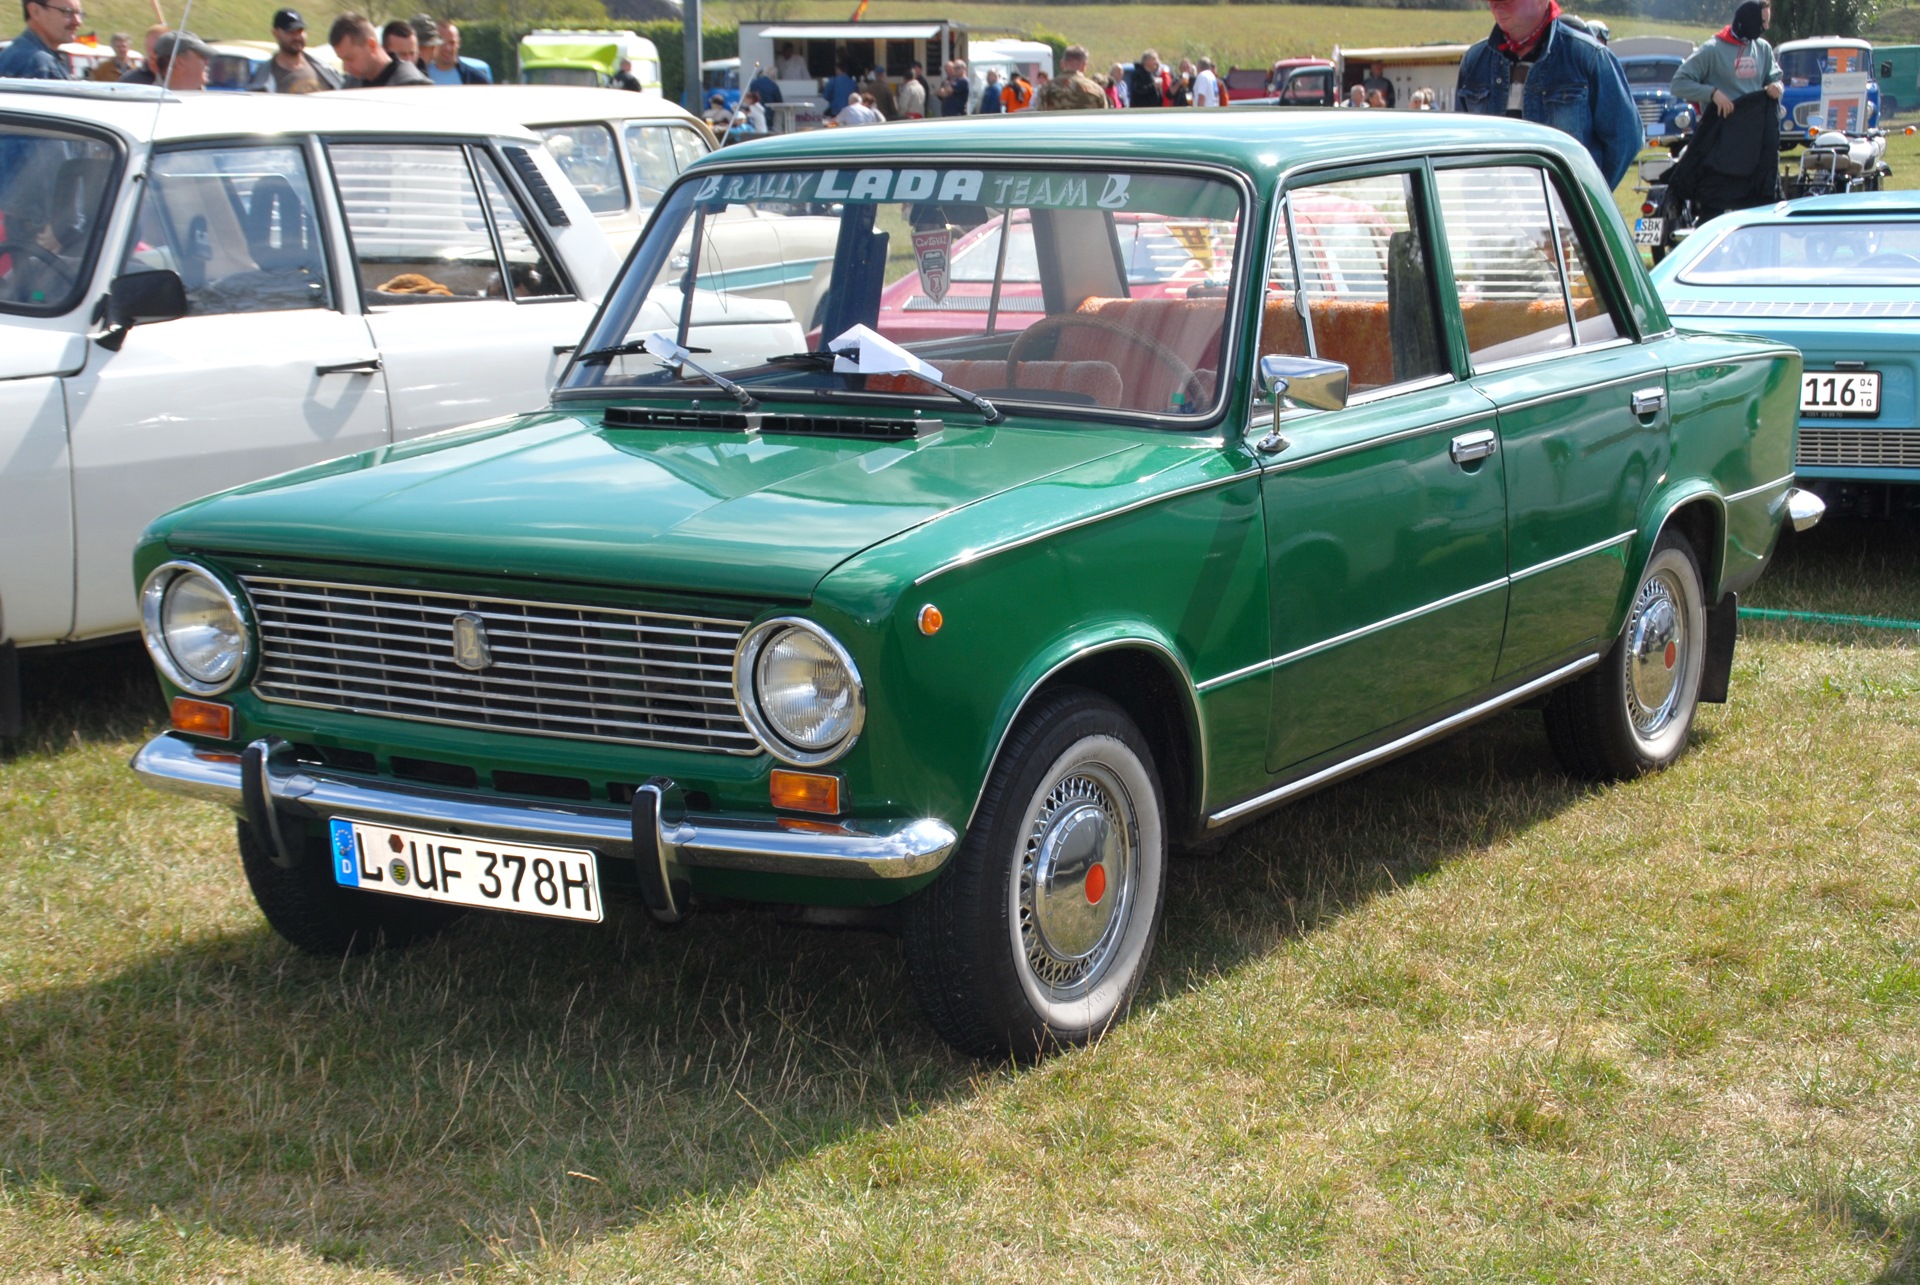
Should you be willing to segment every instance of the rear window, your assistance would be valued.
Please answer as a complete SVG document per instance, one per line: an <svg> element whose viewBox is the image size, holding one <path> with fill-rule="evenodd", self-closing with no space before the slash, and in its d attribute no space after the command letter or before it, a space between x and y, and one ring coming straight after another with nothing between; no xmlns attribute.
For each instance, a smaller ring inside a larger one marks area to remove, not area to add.
<svg viewBox="0 0 1920 1285"><path fill-rule="evenodd" d="M1693 285L1748 286L1907 287L1920 284L1920 221L1795 221L1757 224L1731 229L1678 275L1681 282Z"/></svg>
<svg viewBox="0 0 1920 1285"><path fill-rule="evenodd" d="M1668 86L1681 64L1679 59L1667 60L1628 61L1622 64L1629 84L1636 87Z"/></svg>

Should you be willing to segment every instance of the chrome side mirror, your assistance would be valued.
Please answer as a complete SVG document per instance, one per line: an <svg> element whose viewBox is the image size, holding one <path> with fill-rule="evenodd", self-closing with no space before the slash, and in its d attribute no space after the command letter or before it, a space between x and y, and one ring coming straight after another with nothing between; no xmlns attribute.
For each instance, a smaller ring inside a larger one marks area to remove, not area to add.
<svg viewBox="0 0 1920 1285"><path fill-rule="evenodd" d="M1289 355L1273 354L1261 358L1258 367L1259 386L1263 395L1271 398L1274 404L1274 426L1254 446L1262 454L1274 454L1285 449L1287 442L1277 429L1285 400L1290 399L1298 405L1321 410L1340 410L1346 406L1349 392L1349 368L1343 363Z"/></svg>

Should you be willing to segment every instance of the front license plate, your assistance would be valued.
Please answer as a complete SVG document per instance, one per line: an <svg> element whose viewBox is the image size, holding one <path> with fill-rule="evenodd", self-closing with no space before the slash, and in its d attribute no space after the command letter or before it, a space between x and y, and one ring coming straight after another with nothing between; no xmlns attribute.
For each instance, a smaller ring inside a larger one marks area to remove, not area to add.
<svg viewBox="0 0 1920 1285"><path fill-rule="evenodd" d="M1662 243L1664 228L1664 219L1660 217L1644 217L1636 220L1633 237L1635 243L1641 245L1656 246Z"/></svg>
<svg viewBox="0 0 1920 1285"><path fill-rule="evenodd" d="M457 905L592 922L604 919L593 852L503 843L335 819L330 822L334 879L341 886Z"/></svg>
<svg viewBox="0 0 1920 1285"><path fill-rule="evenodd" d="M1852 372L1813 371L1802 374L1800 408L1802 415L1819 418L1838 417L1879 417L1881 374L1875 371Z"/></svg>

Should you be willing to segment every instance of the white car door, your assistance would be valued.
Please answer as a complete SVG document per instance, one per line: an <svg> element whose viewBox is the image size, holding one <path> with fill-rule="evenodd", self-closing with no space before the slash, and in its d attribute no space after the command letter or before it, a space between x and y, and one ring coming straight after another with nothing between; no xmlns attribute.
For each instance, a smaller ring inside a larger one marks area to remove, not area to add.
<svg viewBox="0 0 1920 1285"><path fill-rule="evenodd" d="M368 322L384 363L396 440L503 414L540 409L592 315L599 281L583 285L570 279L490 147L458 142L397 144L334 140L327 148L339 189Z"/></svg>
<svg viewBox="0 0 1920 1285"><path fill-rule="evenodd" d="M365 318L344 311L304 148L285 142L256 145L230 142L157 152L120 271L176 270L187 288L188 316L132 328L118 352L91 343L83 371L67 380L77 569L74 636L126 631L138 625L130 555L140 532L156 515L199 496L318 461L382 445L389 440L387 394Z"/></svg>

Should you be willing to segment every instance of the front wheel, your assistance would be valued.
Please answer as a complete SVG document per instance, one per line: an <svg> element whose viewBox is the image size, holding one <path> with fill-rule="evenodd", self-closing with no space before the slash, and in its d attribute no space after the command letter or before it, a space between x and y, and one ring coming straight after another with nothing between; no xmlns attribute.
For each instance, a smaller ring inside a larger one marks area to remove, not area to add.
<svg viewBox="0 0 1920 1285"><path fill-rule="evenodd" d="M1619 636L1599 666L1553 693L1545 709L1546 727L1555 755L1570 774L1593 780L1624 780L1670 766L1684 750L1697 708L1705 651L1705 599L1695 556L1685 540L1671 533L1663 535L1646 567Z"/></svg>
<svg viewBox="0 0 1920 1285"><path fill-rule="evenodd" d="M910 975L933 1027L956 1048L975 1056L1031 1056L1089 1041L1124 1016L1142 981L1163 910L1166 856L1164 801L1149 746L1126 714L1111 701L1087 691L1067 690L1045 697L1019 721L995 766L966 839L941 877L908 904L905 939Z"/></svg>
<svg viewBox="0 0 1920 1285"><path fill-rule="evenodd" d="M294 827L289 838L298 849L296 866L289 870L273 862L267 843L245 820L237 822L237 839L244 872L259 908L276 934L306 954L332 958L363 953L380 946L402 947L437 934L464 914L460 908L341 888L334 880L327 845L305 841L301 827Z"/></svg>

